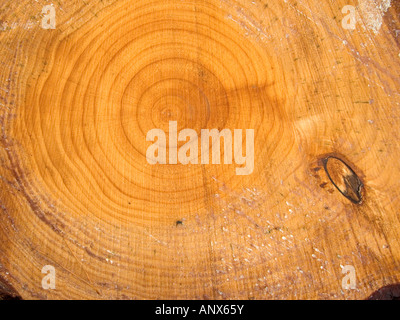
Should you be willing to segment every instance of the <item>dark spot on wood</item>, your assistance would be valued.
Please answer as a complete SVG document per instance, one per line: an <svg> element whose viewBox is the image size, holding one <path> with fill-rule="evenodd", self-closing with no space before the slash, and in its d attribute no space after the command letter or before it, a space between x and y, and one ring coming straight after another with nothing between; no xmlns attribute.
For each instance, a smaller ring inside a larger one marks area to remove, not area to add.
<svg viewBox="0 0 400 320"><path fill-rule="evenodd" d="M282 230L281 227L274 227L270 229L268 229L264 232L267 234L269 234L273 231L278 231Z"/></svg>
<svg viewBox="0 0 400 320"><path fill-rule="evenodd" d="M178 226L183 225L183 221L179 220L176 221L176 226Z"/></svg>
<svg viewBox="0 0 400 320"><path fill-rule="evenodd" d="M372 294L366 299L368 300L400 300L400 284L394 284L392 285L384 286Z"/></svg>
<svg viewBox="0 0 400 320"><path fill-rule="evenodd" d="M340 193L352 202L356 204L362 204L362 195L363 183L351 167L342 160L333 156L329 156L322 160L324 168L330 180L334 186L338 189Z"/></svg>

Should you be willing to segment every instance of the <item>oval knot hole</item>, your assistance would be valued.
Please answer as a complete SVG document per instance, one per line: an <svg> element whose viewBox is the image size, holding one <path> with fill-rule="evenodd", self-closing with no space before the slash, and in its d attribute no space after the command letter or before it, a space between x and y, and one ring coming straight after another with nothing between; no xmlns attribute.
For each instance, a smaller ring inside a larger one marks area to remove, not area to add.
<svg viewBox="0 0 400 320"><path fill-rule="evenodd" d="M328 176L328 177L335 187L339 190L341 194L354 203L359 204L362 202L362 192L363 184L359 178L353 170L344 162L341 159L331 156L324 159L323 162L324 168Z"/></svg>

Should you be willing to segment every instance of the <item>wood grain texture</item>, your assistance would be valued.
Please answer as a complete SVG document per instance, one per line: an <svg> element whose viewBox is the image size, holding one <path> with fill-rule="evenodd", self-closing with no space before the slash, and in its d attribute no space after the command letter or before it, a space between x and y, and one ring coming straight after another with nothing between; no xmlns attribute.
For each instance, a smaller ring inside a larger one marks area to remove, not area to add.
<svg viewBox="0 0 400 320"><path fill-rule="evenodd" d="M335 1L299 0L186 0L102 0L96 1L61 0L52 3L56 9L57 24L54 30L41 29L41 9L50 1L4 0L0 4L0 279L15 295L29 299L364 299L383 286L400 283L400 172L400 92L400 2L393 0L339 0ZM150 165L146 160L146 133L155 127L167 131L169 121L177 121L179 129L255 129L255 166L252 175L236 176L235 165ZM353 290L342 290L342 266L355 266L358 286ZM342 28L343 6L356 6L357 22L355 31ZM56 290L44 290L41 284L45 264L56 268ZM346 165L332 164L324 169L324 160L333 157ZM362 201L349 201L345 193L356 199L359 190ZM353 187L358 178L363 190Z"/></svg>

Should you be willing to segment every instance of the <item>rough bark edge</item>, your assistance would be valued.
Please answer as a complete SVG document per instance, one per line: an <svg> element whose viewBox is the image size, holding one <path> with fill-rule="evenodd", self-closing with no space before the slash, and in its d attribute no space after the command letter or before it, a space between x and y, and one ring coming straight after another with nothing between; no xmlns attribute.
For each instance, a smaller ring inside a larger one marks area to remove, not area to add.
<svg viewBox="0 0 400 320"><path fill-rule="evenodd" d="M393 285L388 285L383 287L376 291L367 298L367 300L400 300L400 284L391 284Z"/></svg>
<svg viewBox="0 0 400 320"><path fill-rule="evenodd" d="M22 300L21 296L18 293L11 284L9 284L6 280L1 277L0 278L0 300Z"/></svg>

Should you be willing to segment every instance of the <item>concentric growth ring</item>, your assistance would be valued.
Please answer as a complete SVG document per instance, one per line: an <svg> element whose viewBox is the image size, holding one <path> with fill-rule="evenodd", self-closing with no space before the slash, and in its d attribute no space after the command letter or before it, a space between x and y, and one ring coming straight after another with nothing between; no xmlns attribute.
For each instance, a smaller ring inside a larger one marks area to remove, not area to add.
<svg viewBox="0 0 400 320"><path fill-rule="evenodd" d="M195 12L190 4L182 3L179 13L171 14L170 4L149 7L142 1L134 9L128 8L121 15L121 7L115 14L109 13L96 23L84 25L83 30L64 39L56 49L49 74L42 74L42 87L31 88L38 99L31 100L31 111L24 116L37 118L40 126L31 126L35 121L26 121L27 130L40 139L42 147L33 151L33 160L48 168L59 178L55 180L43 172L42 177L51 192L61 195L69 194L74 205L73 210L96 212L100 204L102 213L129 219L148 211L157 215L184 209L190 214L193 208L197 211L205 205L200 195L204 192L203 170L201 166L181 165L150 166L146 159L146 150L149 144L145 136L150 129L159 128L168 133L168 121L178 121L178 130L186 128L194 129L200 137L201 129L236 129L254 128L249 112L262 113L264 107L262 99L253 99L253 88L265 86L271 76L262 50L253 41L238 41L238 31L222 13L221 9L206 3ZM206 15L210 22L207 26L195 21L199 14ZM176 208L176 199L185 199L187 206ZM78 195L68 192L82 187L91 186ZM48 158L40 156L43 148L47 150ZM99 27L106 22L110 27L106 30ZM131 204L127 213L126 202ZM124 29L123 35L116 30ZM171 180L175 182L171 191Z"/></svg>

